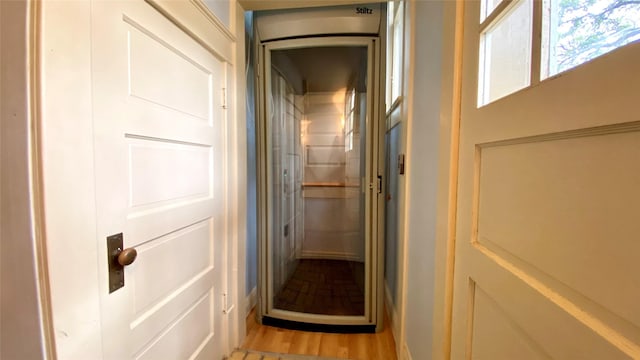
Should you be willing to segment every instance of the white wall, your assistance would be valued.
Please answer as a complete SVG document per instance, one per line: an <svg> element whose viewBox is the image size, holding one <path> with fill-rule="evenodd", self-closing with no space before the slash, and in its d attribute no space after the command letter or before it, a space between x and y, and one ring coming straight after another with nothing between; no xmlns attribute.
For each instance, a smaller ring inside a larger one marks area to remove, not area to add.
<svg viewBox="0 0 640 360"><path fill-rule="evenodd" d="M343 124L345 102L344 91L325 93L306 93L305 99L304 117L307 125L304 134L305 165L304 170L304 237L301 257L360 261L364 261L364 244L360 227L360 189L352 183L348 183L348 173L356 173L355 185L358 185L360 163L349 158L360 156L359 141L354 140L354 151L349 153L345 152L345 142ZM340 186L332 186L327 183L336 183Z"/></svg>
<svg viewBox="0 0 640 360"><path fill-rule="evenodd" d="M236 5L234 0L233 5L231 0L204 0L205 4L227 29L231 30L231 8Z"/></svg>
<svg viewBox="0 0 640 360"><path fill-rule="evenodd" d="M432 354L433 319L436 228L440 119L441 89L442 75L441 71L443 14L444 2L438 1L409 1L407 12L411 17L409 21L412 30L407 38L411 66L406 79L409 85L408 94L408 119L406 133L407 152L406 215L404 221L406 247L405 282L405 320L403 332L405 336L406 349L413 359L430 359Z"/></svg>
<svg viewBox="0 0 640 360"><path fill-rule="evenodd" d="M30 118L28 97L27 10L27 1L1 1L0 6L0 83L1 114L0 131L0 172L1 176L0 197L0 275L0 359L44 359L43 337L39 301L37 264L35 252L34 221L31 212L32 196L30 186Z"/></svg>

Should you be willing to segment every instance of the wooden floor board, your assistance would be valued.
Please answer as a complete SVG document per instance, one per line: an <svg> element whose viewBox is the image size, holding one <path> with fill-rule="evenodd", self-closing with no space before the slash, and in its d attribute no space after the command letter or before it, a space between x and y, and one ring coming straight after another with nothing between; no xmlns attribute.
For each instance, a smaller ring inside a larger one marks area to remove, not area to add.
<svg viewBox="0 0 640 360"><path fill-rule="evenodd" d="M256 323L254 311L247 318L247 336L242 348L248 350L288 354L322 356L354 360L397 360L395 349L395 342L388 321L385 321L385 328L382 332L373 334L335 334L315 332L307 332L277 328Z"/></svg>
<svg viewBox="0 0 640 360"><path fill-rule="evenodd" d="M293 335L290 348L289 349L290 352L296 354L303 354L308 352L308 350L310 339L310 333L306 332L297 331L292 333Z"/></svg>
<svg viewBox="0 0 640 360"><path fill-rule="evenodd" d="M289 279L274 298L274 308L291 311L315 314L334 315L347 315L353 316L364 315L364 263L350 261L318 259L301 259Z"/></svg>

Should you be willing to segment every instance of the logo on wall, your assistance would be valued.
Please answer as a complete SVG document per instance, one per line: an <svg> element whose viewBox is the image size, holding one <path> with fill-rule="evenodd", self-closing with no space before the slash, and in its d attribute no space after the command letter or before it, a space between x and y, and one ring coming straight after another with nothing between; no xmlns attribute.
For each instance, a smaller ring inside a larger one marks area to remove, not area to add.
<svg viewBox="0 0 640 360"><path fill-rule="evenodd" d="M373 14L373 9L366 7L357 7L356 10L356 14Z"/></svg>

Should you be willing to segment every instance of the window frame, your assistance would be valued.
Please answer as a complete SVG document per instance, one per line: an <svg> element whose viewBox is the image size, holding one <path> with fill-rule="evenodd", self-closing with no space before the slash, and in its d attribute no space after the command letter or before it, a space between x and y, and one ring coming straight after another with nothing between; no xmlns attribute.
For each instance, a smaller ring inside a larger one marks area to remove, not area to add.
<svg viewBox="0 0 640 360"><path fill-rule="evenodd" d="M508 96L537 85L541 82L555 78L567 72L579 68L585 64L604 55L633 43L631 42L589 59L577 65L562 71L553 71L551 55L553 51L551 35L553 31L551 18L558 15L553 13L553 0L532 0L531 39L531 57L529 73L529 84L492 100L488 100L484 88L487 76L485 66L484 40L487 32L494 28L510 15L512 9L518 5L529 0L501 0L490 12L486 13L487 0L481 0L480 13L478 28L480 53L477 71L478 78L477 103L478 108L483 107ZM546 12L544 6L548 7Z"/></svg>
<svg viewBox="0 0 640 360"><path fill-rule="evenodd" d="M392 112L399 104L403 96L403 77L404 47L405 31L404 27L405 21L405 0L388 1L387 16L387 54L386 99L386 109L387 113Z"/></svg>
<svg viewBox="0 0 640 360"><path fill-rule="evenodd" d="M354 123L355 114L356 110L356 89L352 88L346 91L345 98L345 110L343 119L344 135L344 144L345 152L353 151L353 141L355 128Z"/></svg>
<svg viewBox="0 0 640 360"><path fill-rule="evenodd" d="M481 53L479 54L478 73L477 106L482 107L518 92L536 85L542 81L541 76L541 58L542 36L538 36L542 31L542 16L543 4L541 0L532 0L532 5L531 47L531 53L529 73L529 84L492 100L485 100L484 90L485 76L486 76L484 66L485 56L483 48L484 39L487 32L494 28L510 15L512 10L517 6L528 0L502 0L497 4L493 10L484 16L481 10L481 16L478 28ZM484 8L487 0L482 0L481 8Z"/></svg>

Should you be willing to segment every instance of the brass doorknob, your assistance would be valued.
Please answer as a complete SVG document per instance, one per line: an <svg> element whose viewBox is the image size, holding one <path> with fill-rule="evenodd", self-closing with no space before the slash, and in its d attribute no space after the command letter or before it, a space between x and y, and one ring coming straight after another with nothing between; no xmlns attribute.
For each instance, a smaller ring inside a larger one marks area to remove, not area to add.
<svg viewBox="0 0 640 360"><path fill-rule="evenodd" d="M137 256L137 252L135 248L128 248L123 250L118 254L117 258L117 262L122 266L126 266L132 264L135 260Z"/></svg>

